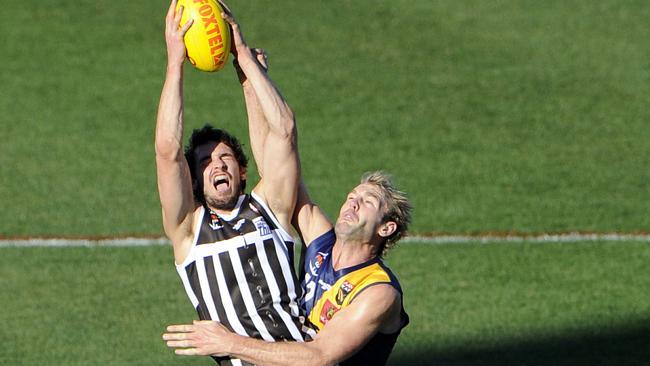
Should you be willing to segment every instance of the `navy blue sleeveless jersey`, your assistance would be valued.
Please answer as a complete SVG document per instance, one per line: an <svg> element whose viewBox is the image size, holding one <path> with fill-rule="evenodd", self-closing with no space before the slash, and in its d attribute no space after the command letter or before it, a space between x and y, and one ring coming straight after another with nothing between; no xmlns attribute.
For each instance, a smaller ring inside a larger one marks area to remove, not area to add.
<svg viewBox="0 0 650 366"><path fill-rule="evenodd" d="M306 250L304 267L301 272L303 295L300 306L304 309L310 325L318 330L326 326L327 322L336 316L336 313L353 302L356 296L369 287L378 284L388 284L392 286L402 295L401 287L396 277L384 263L381 258L376 257L364 263L339 270L334 270L332 263L332 250L336 241L335 232L331 230L313 241ZM341 365L381 365L385 364L401 331L410 321L402 305L400 328L395 333L387 334L378 333L360 350L350 358L341 363Z"/></svg>

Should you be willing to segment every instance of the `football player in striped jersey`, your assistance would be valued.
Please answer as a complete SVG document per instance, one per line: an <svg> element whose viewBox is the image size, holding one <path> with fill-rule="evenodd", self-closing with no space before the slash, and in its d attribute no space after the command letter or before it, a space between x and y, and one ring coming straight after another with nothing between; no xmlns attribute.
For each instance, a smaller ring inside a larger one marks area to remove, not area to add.
<svg viewBox="0 0 650 366"><path fill-rule="evenodd" d="M209 126L195 130L185 151L182 144L184 123L183 104L183 67L187 52L182 38L193 23L180 24L182 7L176 12L176 0L172 0L166 18L167 68L158 111L155 135L156 166L164 232L172 242L176 267L188 297L202 320L217 321L235 334L271 342L288 340L302 342L309 338L299 307L300 288L293 264L294 240L289 232L296 202L300 174L296 143L296 132L293 112L267 75L262 59L246 45L236 23L231 23L237 34L232 50L244 79L242 85L247 107L252 108L248 113L262 116L266 124L264 140L255 146L265 158L257 159L258 170L265 172L250 193L245 193L247 160L237 139L226 132ZM213 355L221 365L248 365L235 357Z"/></svg>
<svg viewBox="0 0 650 366"><path fill-rule="evenodd" d="M318 333L313 341L303 343L291 342L266 342L237 335L216 321L200 321L190 324L169 326L163 337L178 355L212 355L236 357L249 362L262 365L378 365L385 364L400 332L408 323L408 316L403 308L402 291L397 279L383 262L382 257L406 233L410 220L412 207L406 196L393 185L389 176L381 172L373 172L363 176L360 184L350 191L340 209L338 218L333 225L317 205L312 202L303 183L299 187L293 223L307 247L303 272L301 276L303 291L301 306ZM249 130L255 161L263 160L265 151L260 148L267 137L269 126L263 115L255 112L255 100L247 99L249 115ZM226 19L233 27L233 37L237 37L237 28L233 18L227 15ZM267 171L260 171L262 177Z"/></svg>

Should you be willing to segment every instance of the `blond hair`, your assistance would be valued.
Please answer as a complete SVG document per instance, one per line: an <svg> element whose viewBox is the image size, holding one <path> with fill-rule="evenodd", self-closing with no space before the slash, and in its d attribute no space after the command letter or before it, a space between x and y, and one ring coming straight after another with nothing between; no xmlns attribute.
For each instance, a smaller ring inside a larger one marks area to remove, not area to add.
<svg viewBox="0 0 650 366"><path fill-rule="evenodd" d="M386 208L382 221L385 222L391 221L396 223L397 229L388 237L382 242L377 251L380 257L384 257L406 233L411 220L411 216L412 206L405 194L396 187L392 181L392 176L382 171L373 171L363 174L360 183L363 184L367 183L377 186L382 193L382 198Z"/></svg>

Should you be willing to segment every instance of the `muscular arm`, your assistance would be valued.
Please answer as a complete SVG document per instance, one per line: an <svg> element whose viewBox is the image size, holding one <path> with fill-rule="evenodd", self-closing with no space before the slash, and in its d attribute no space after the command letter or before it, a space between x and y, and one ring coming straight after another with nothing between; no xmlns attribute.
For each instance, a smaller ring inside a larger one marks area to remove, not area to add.
<svg viewBox="0 0 650 366"><path fill-rule="evenodd" d="M255 144L253 150L258 168L262 173L260 183L254 188L254 192L264 199L286 230L289 226L296 200L296 192L300 171L296 142L297 138L293 112L244 41L239 29L239 25L227 9L223 15L225 20L230 24L233 34L233 44L238 64L250 85L250 89L245 86L244 90L249 118L255 124L249 128L254 130L250 141ZM262 117L267 130L257 130L253 128Z"/></svg>
<svg viewBox="0 0 650 366"><path fill-rule="evenodd" d="M259 176L263 178L264 174L263 165L264 149L266 138L269 132L269 127L260 104L259 103L255 90L246 76L239 66L238 62L235 60L234 65L236 69L243 91L248 120L249 136L253 155ZM258 62L265 72L268 71L268 66L265 51L258 49L250 50Z"/></svg>
<svg viewBox="0 0 650 366"><path fill-rule="evenodd" d="M228 355L261 365L333 365L350 357L359 350L379 331L387 333L397 331L399 327L401 305L399 293L389 285L383 284L370 287L365 290L347 307L338 312L318 334L315 340L307 343L287 342L269 343L261 340L244 337L230 332L218 322L196 322L192 325L169 326L168 333L162 335L169 347L175 348L178 355L210 355L219 356Z"/></svg>
<svg viewBox="0 0 650 366"><path fill-rule="evenodd" d="M183 101L182 94L183 64L185 56L185 47L183 43L183 36L191 24L190 21L179 30L179 24L181 12L175 13L176 0L173 0L167 13L165 35L167 46L168 61L165 80L161 94L157 117L155 136L155 145L158 188L162 209L163 227L174 246L174 251L177 262L181 262L185 256L184 244L191 230L191 214L195 207L192 191L192 186L189 169L183 154L182 144L183 126Z"/></svg>
<svg viewBox="0 0 650 366"><path fill-rule="evenodd" d="M317 205L312 201L302 178L300 178L297 194L296 203L292 219L292 224L299 234L304 242L307 246L316 238L332 228L330 221ZM258 100L254 89L244 73L243 73L236 62L234 67L238 68L238 75L243 89L248 117L249 131L251 146L260 177L264 176L263 164L264 156L264 146L269 130L268 124ZM251 49L251 51L260 65L264 70L268 70L268 64L264 51L259 49Z"/></svg>

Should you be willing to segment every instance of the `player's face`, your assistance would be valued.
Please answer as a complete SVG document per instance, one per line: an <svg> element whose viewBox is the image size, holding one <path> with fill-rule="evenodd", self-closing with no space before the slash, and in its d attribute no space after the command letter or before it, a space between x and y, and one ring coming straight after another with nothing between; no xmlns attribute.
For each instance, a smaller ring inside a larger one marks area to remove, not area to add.
<svg viewBox="0 0 650 366"><path fill-rule="evenodd" d="M208 206L214 209L223 210L231 210L236 204L238 198L242 191L241 186L242 180L246 180L246 171L240 167L235 157L233 150L227 145L223 143L210 142L199 146L195 151L198 172L197 177L202 175L202 188Z"/></svg>
<svg viewBox="0 0 650 366"><path fill-rule="evenodd" d="M337 236L343 239L359 241L367 243L378 237L378 230L382 223L385 210L385 204L382 198L382 192L376 185L365 183L354 188L347 196L340 210L339 216L336 222L335 229Z"/></svg>

